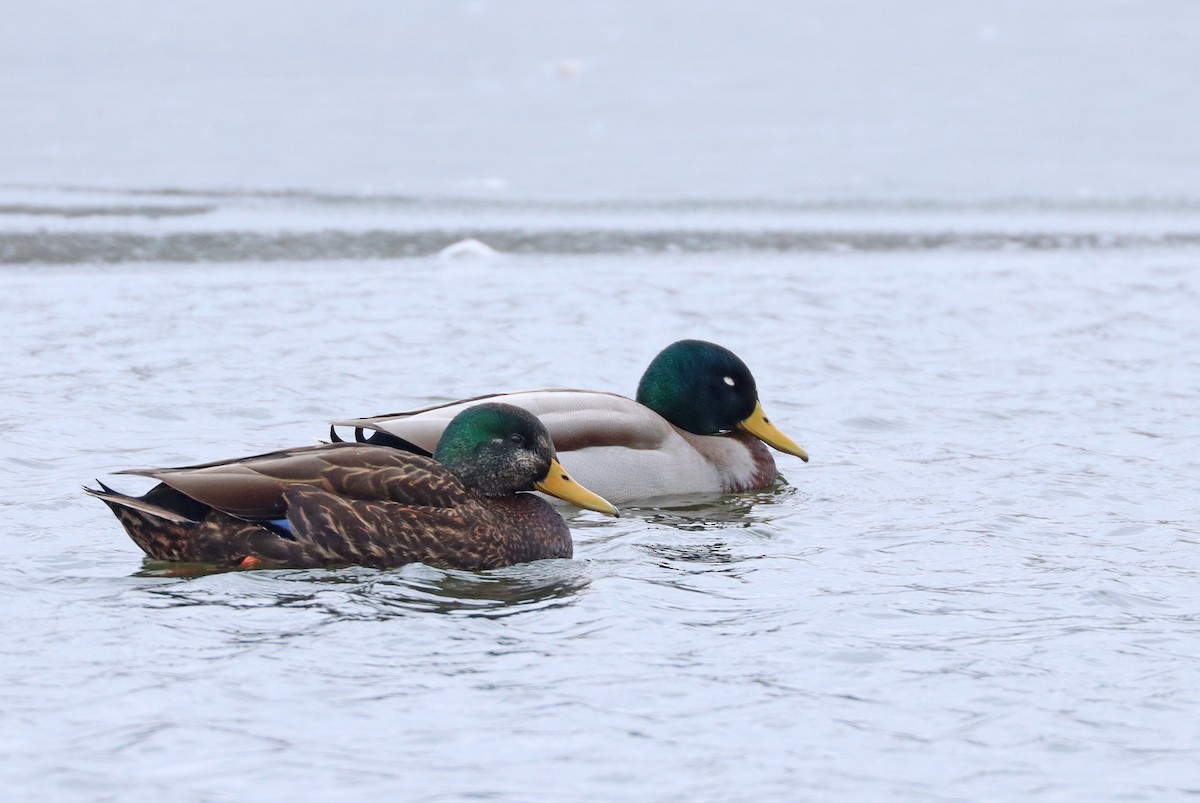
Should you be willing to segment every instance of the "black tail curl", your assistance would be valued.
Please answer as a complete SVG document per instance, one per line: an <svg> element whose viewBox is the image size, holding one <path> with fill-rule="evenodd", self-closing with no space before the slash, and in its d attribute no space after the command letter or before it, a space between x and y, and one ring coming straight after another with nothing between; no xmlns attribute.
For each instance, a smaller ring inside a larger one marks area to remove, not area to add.
<svg viewBox="0 0 1200 803"><path fill-rule="evenodd" d="M373 431L370 435L366 435L366 431L360 427L356 427L354 440L358 443L387 447L432 458L432 453L406 440L391 434L379 431ZM330 425L330 441L334 443L342 443L349 442L337 434L335 426Z"/></svg>

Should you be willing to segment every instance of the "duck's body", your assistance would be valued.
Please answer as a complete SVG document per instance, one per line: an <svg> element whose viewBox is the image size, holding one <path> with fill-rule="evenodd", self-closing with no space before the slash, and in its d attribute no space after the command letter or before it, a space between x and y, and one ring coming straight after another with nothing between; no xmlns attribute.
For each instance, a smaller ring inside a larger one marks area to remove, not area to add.
<svg viewBox="0 0 1200 803"><path fill-rule="evenodd" d="M767 486L778 476L775 461L763 442L741 429L715 435L698 435L671 424L659 414L632 399L613 393L572 389L543 389L493 395L373 418L342 421L337 425L372 431L378 435L358 434L372 444L388 445L427 454L431 453L447 423L463 410L475 405L497 402L516 406L537 416L552 437L560 462L569 474L586 487L615 503L673 495L743 491Z"/></svg>
<svg viewBox="0 0 1200 803"><path fill-rule="evenodd" d="M550 433L563 466L588 488L617 503L667 496L751 490L768 486L777 476L775 461L764 443L807 460L807 454L769 422L759 405L755 380L743 362L728 349L704 341L686 340L672 344L655 357L640 381L636 400L608 392L567 389L548 389L491 395L402 413L336 422L335 426L354 427L357 440L429 454L450 419L463 410L479 404L500 402L522 408L536 416Z"/></svg>
<svg viewBox="0 0 1200 803"><path fill-rule="evenodd" d="M359 444L326 444L183 468L125 471L154 478L161 483L142 497L130 497L105 488L88 491L108 504L137 545L155 559L232 566L316 567L355 564L385 569L413 562L473 570L493 568L534 560L572 557L570 529L555 509L534 494L514 492L539 488L581 504L616 513L614 509L564 476L547 437L534 418L511 408L490 405L462 418L519 415L524 429L510 430L500 427L469 434L476 439L446 446L449 432L435 448L439 458L459 467L457 471L432 458L384 447Z"/></svg>

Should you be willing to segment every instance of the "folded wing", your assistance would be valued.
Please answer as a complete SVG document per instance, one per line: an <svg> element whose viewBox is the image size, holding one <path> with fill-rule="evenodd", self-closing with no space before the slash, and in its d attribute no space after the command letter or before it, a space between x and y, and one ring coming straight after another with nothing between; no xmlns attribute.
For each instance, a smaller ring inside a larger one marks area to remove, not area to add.
<svg viewBox="0 0 1200 803"><path fill-rule="evenodd" d="M328 444L286 450L253 457L179 468L134 470L123 472L151 477L196 501L237 518L250 521L268 521L283 518L287 512L286 490L294 486L309 486L343 499L394 503L426 507L450 507L467 499L467 490L453 474L429 458L405 452L356 444Z"/></svg>

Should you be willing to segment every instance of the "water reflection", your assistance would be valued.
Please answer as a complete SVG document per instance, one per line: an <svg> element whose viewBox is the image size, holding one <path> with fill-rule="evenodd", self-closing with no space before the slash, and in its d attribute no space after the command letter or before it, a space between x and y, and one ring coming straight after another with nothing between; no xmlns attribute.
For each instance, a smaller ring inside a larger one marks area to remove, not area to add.
<svg viewBox="0 0 1200 803"><path fill-rule="evenodd" d="M363 590L381 616L417 611L449 614L500 617L531 610L569 605L590 583L590 576L584 564L565 560L548 560L480 573L458 570L439 570L424 566L415 567L411 574L391 572L381 574Z"/></svg>
<svg viewBox="0 0 1200 803"><path fill-rule="evenodd" d="M688 497L674 497L649 507L622 507L623 515L637 516L650 523L666 525L683 531L702 531L733 528L749 528L769 523L789 513L790 507L781 505L797 494L795 487L781 479L767 489L746 493L722 495L711 494Z"/></svg>
<svg viewBox="0 0 1200 803"><path fill-rule="evenodd" d="M586 564L564 560L547 560L483 572L445 570L418 564L385 571L364 568L238 571L213 571L213 567L188 564L181 566L146 560L144 569L134 576L175 580L140 589L150 596L151 607L169 607L214 605L235 608L268 607L316 609L336 618L383 619L417 613L497 617L570 604L575 596L589 585L591 580Z"/></svg>
<svg viewBox="0 0 1200 803"><path fill-rule="evenodd" d="M781 479L775 485L760 491L726 495L712 494L673 497L656 500L643 507L624 507L621 521L607 523L607 531L596 529L606 523L595 521L571 521L571 527L587 531L586 542L590 552L619 550L622 542L660 561L699 564L732 564L753 556L746 553L746 537L773 538L780 528L780 522L794 513L797 489ZM749 552L757 555L760 551L751 546Z"/></svg>
<svg viewBox="0 0 1200 803"><path fill-rule="evenodd" d="M657 558L688 563L721 564L731 564L743 560L743 556L735 556L727 542L719 541L718 542L689 545L667 544L649 544L637 545L640 549ZM668 564L659 563L662 567Z"/></svg>

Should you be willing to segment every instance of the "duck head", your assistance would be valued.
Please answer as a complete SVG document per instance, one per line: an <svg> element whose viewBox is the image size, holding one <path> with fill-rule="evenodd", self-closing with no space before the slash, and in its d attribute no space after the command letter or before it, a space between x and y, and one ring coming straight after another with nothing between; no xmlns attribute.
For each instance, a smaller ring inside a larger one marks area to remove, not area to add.
<svg viewBox="0 0 1200 803"><path fill-rule="evenodd" d="M666 347L653 360L640 380L636 397L637 401L653 410L675 426L697 435L713 435L739 428L745 430L774 448L808 461L806 451L777 429L766 416L759 400L755 380L745 363L732 352L716 344L699 340L681 340Z"/></svg>
<svg viewBox="0 0 1200 803"><path fill-rule="evenodd" d="M499 403L487 403L471 407L458 414L446 427L434 451L434 459L460 478L466 485L487 496L505 496L521 491L539 490L577 506L619 516L617 509L606 500L571 479L558 461L553 443L543 424L531 413L513 406Z"/></svg>

